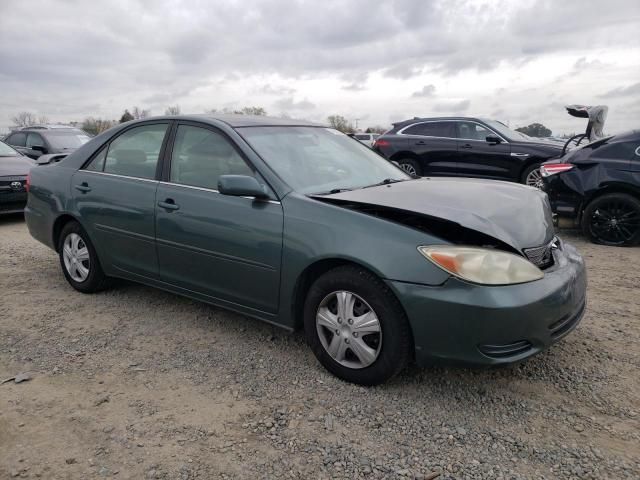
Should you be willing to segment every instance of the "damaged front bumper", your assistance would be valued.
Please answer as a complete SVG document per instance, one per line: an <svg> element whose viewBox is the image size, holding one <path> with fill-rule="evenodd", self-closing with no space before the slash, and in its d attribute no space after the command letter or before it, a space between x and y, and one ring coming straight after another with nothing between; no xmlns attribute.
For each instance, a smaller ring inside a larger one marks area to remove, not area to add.
<svg viewBox="0 0 640 480"><path fill-rule="evenodd" d="M586 303L586 272L584 262L573 246L563 243L560 248L554 251L554 265L546 270L544 278L535 282L505 286L483 286L468 283L453 277L440 286L430 286L394 281L387 281L401 302L408 316L414 336L416 361L420 366L436 362L457 363L471 365L492 365L516 362L529 357L543 350L566 335L577 326L583 315Z"/></svg>

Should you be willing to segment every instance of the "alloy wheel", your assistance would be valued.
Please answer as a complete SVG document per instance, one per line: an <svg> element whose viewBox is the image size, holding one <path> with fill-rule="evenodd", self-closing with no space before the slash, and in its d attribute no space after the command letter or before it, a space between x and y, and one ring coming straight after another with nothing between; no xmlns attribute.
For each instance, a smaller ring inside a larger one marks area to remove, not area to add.
<svg viewBox="0 0 640 480"><path fill-rule="evenodd" d="M407 173L413 176L417 176L417 172L414 166L410 164L406 163L400 163L400 165L401 169L405 171Z"/></svg>
<svg viewBox="0 0 640 480"><path fill-rule="evenodd" d="M640 228L640 211L633 205L622 200L613 200L601 204L594 210L589 221L589 226L593 235L606 243L613 245L622 245L631 241L637 235Z"/></svg>
<svg viewBox="0 0 640 480"><path fill-rule="evenodd" d="M375 312L367 302L355 293L343 290L333 292L326 296L319 305L316 315L316 327L319 339L323 347L333 360L346 367L354 369L364 368L374 363L379 356L382 344L382 332L380 322Z"/></svg>
<svg viewBox="0 0 640 480"><path fill-rule="evenodd" d="M75 281L79 283L84 282L90 274L90 257L88 248L81 236L76 233L70 233L65 239L63 243L63 260L65 268L70 277Z"/></svg>
<svg viewBox="0 0 640 480"><path fill-rule="evenodd" d="M525 181L526 185L534 187L540 189L544 186L541 174L539 168L535 168L528 174Z"/></svg>

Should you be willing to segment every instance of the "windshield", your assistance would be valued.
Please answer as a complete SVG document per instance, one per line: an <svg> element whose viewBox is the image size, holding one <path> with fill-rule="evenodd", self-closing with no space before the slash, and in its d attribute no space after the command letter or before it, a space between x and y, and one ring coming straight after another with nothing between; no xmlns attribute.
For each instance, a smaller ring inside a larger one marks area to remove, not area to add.
<svg viewBox="0 0 640 480"><path fill-rule="evenodd" d="M0 142L0 155L1 157L12 156L20 156L20 154L15 150L9 146L2 142Z"/></svg>
<svg viewBox="0 0 640 480"><path fill-rule="evenodd" d="M78 148L91 139L88 135L74 132L64 133L57 132L47 135L47 139L55 149L74 149Z"/></svg>
<svg viewBox="0 0 640 480"><path fill-rule="evenodd" d="M242 127L237 129L242 136L278 175L284 181L297 191L306 194L319 194L342 190L350 190L387 182L406 180L412 178L401 170L361 143L334 129L318 127Z"/></svg>

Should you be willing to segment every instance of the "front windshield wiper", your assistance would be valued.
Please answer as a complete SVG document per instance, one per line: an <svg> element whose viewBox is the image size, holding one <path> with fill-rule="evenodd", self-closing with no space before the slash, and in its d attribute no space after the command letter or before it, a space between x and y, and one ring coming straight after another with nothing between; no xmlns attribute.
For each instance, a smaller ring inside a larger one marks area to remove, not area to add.
<svg viewBox="0 0 640 480"><path fill-rule="evenodd" d="M404 179L387 178L377 183L363 187L361 188L367 188L396 183L406 181L405 179Z"/></svg>
<svg viewBox="0 0 640 480"><path fill-rule="evenodd" d="M350 191L354 189L348 188L335 188L329 191L314 193L311 195L316 195L321 196L326 195L335 194L347 191Z"/></svg>

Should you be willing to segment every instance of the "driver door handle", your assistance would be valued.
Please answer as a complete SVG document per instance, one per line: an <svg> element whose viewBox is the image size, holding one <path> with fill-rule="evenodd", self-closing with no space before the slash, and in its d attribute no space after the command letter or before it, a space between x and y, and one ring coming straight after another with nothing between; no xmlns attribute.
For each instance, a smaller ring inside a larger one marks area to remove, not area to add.
<svg viewBox="0 0 640 480"><path fill-rule="evenodd" d="M162 208L168 211L174 211L180 209L179 205L177 205L173 199L169 198L168 198L164 201L160 201L157 205Z"/></svg>
<svg viewBox="0 0 640 480"><path fill-rule="evenodd" d="M75 188L79 191L83 193L86 193L91 191L91 189L86 182L83 182L79 185L75 185Z"/></svg>
<svg viewBox="0 0 640 480"><path fill-rule="evenodd" d="M470 149L473 148L471 144L466 143L466 144L461 145L460 148L466 149Z"/></svg>

